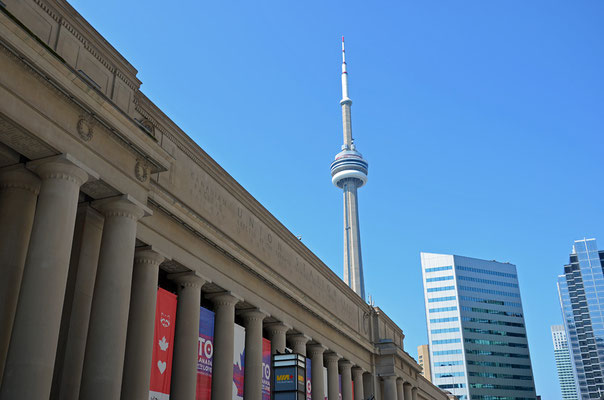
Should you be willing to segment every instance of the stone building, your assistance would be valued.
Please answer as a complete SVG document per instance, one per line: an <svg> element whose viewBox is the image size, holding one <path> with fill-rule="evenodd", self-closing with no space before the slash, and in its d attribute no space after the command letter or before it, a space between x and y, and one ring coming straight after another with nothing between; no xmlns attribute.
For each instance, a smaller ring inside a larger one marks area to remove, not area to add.
<svg viewBox="0 0 604 400"><path fill-rule="evenodd" d="M195 399L199 314L200 304L215 312L215 332L212 399L231 399L234 322L246 326L245 399L260 400L262 337L272 340L272 351L284 352L286 346L312 359L313 376L319 376L326 365L329 400L337 399L339 374L343 383L342 399L446 399L446 395L420 375L420 368L403 349L404 332L378 308L368 305L163 113L141 92L136 70L64 0L4 0L0 5L0 320L0 374L2 378L0 399L148 399L157 286L178 294L171 391L173 399ZM313 380L312 400L323 400L323 380Z"/></svg>
<svg viewBox="0 0 604 400"><path fill-rule="evenodd" d="M431 370L430 366L431 366L430 358L429 345L425 344L417 347L418 357L418 363L421 368L421 373L427 380L432 381L431 374Z"/></svg>

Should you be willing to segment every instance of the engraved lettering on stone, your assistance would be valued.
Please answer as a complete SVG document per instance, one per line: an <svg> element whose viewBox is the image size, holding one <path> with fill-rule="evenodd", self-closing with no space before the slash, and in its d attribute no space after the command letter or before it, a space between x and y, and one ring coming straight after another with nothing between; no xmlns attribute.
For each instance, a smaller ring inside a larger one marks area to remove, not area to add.
<svg viewBox="0 0 604 400"><path fill-rule="evenodd" d="M234 238L246 249L264 261L279 277L294 283L298 289L321 304L331 304L333 308L333 314L338 316L342 321L351 327L359 327L357 308L327 279L320 272L316 271L315 266L301 258L294 248L274 234L256 215L241 204L226 190L202 169L193 167L186 172L184 181L179 178L175 180L189 185L185 202L202 217L215 226L225 226L225 234Z"/></svg>

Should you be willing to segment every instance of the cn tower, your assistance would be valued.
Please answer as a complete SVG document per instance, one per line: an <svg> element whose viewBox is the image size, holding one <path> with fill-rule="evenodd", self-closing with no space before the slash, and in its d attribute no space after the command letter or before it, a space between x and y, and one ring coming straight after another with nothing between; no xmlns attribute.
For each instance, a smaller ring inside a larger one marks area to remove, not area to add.
<svg viewBox="0 0 604 400"><path fill-rule="evenodd" d="M365 299L365 295L360 236L357 189L363 186L367 181L368 163L356 149L352 135L351 118L351 109L352 101L348 95L348 76L345 56L344 37L342 37L342 97L340 104L342 108L343 130L343 145L331 165L332 184L343 190L344 208L344 280L361 298Z"/></svg>

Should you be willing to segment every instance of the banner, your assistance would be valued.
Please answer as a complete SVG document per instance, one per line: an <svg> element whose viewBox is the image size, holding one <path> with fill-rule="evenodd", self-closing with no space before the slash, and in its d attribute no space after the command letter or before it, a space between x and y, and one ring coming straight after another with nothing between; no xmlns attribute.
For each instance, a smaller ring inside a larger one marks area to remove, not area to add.
<svg viewBox="0 0 604 400"><path fill-rule="evenodd" d="M262 364L262 400L271 400L271 341L267 339L263 338L263 348L262 355L263 353Z"/></svg>
<svg viewBox="0 0 604 400"><path fill-rule="evenodd" d="M243 400L244 390L244 370L245 348L245 328L235 323L234 328L234 348L233 371L233 385L232 400Z"/></svg>
<svg viewBox="0 0 604 400"><path fill-rule="evenodd" d="M214 312L201 307L200 312L198 347L197 381L196 400L211 400L211 387L212 375L213 353L214 329Z"/></svg>
<svg viewBox="0 0 604 400"><path fill-rule="evenodd" d="M307 358L306 359L306 400L312 400L312 374L311 370L312 364L311 359Z"/></svg>
<svg viewBox="0 0 604 400"><path fill-rule="evenodd" d="M339 381L339 394L338 396L339 400L342 400L342 378L341 374L338 375Z"/></svg>
<svg viewBox="0 0 604 400"><path fill-rule="evenodd" d="M153 348L149 400L169 400L172 363L176 311L177 305L177 296L161 288L158 288L157 294Z"/></svg>

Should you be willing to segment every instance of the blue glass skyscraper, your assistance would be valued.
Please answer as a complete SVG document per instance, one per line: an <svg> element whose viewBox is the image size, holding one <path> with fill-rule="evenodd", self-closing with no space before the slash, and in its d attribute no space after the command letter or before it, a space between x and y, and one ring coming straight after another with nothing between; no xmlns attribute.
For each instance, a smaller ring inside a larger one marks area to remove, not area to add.
<svg viewBox="0 0 604 400"><path fill-rule="evenodd" d="M440 388L449 391L461 400L535 400L536 396L517 274L515 265L454 255L427 253L421 252L421 259L429 343L432 382Z"/></svg>
<svg viewBox="0 0 604 400"><path fill-rule="evenodd" d="M570 258L570 263L564 266L564 274L558 276L558 288L563 316L565 330L567 335L579 399L601 399L604 394L604 273L604 251L597 251L596 239L584 239L575 241Z"/></svg>

